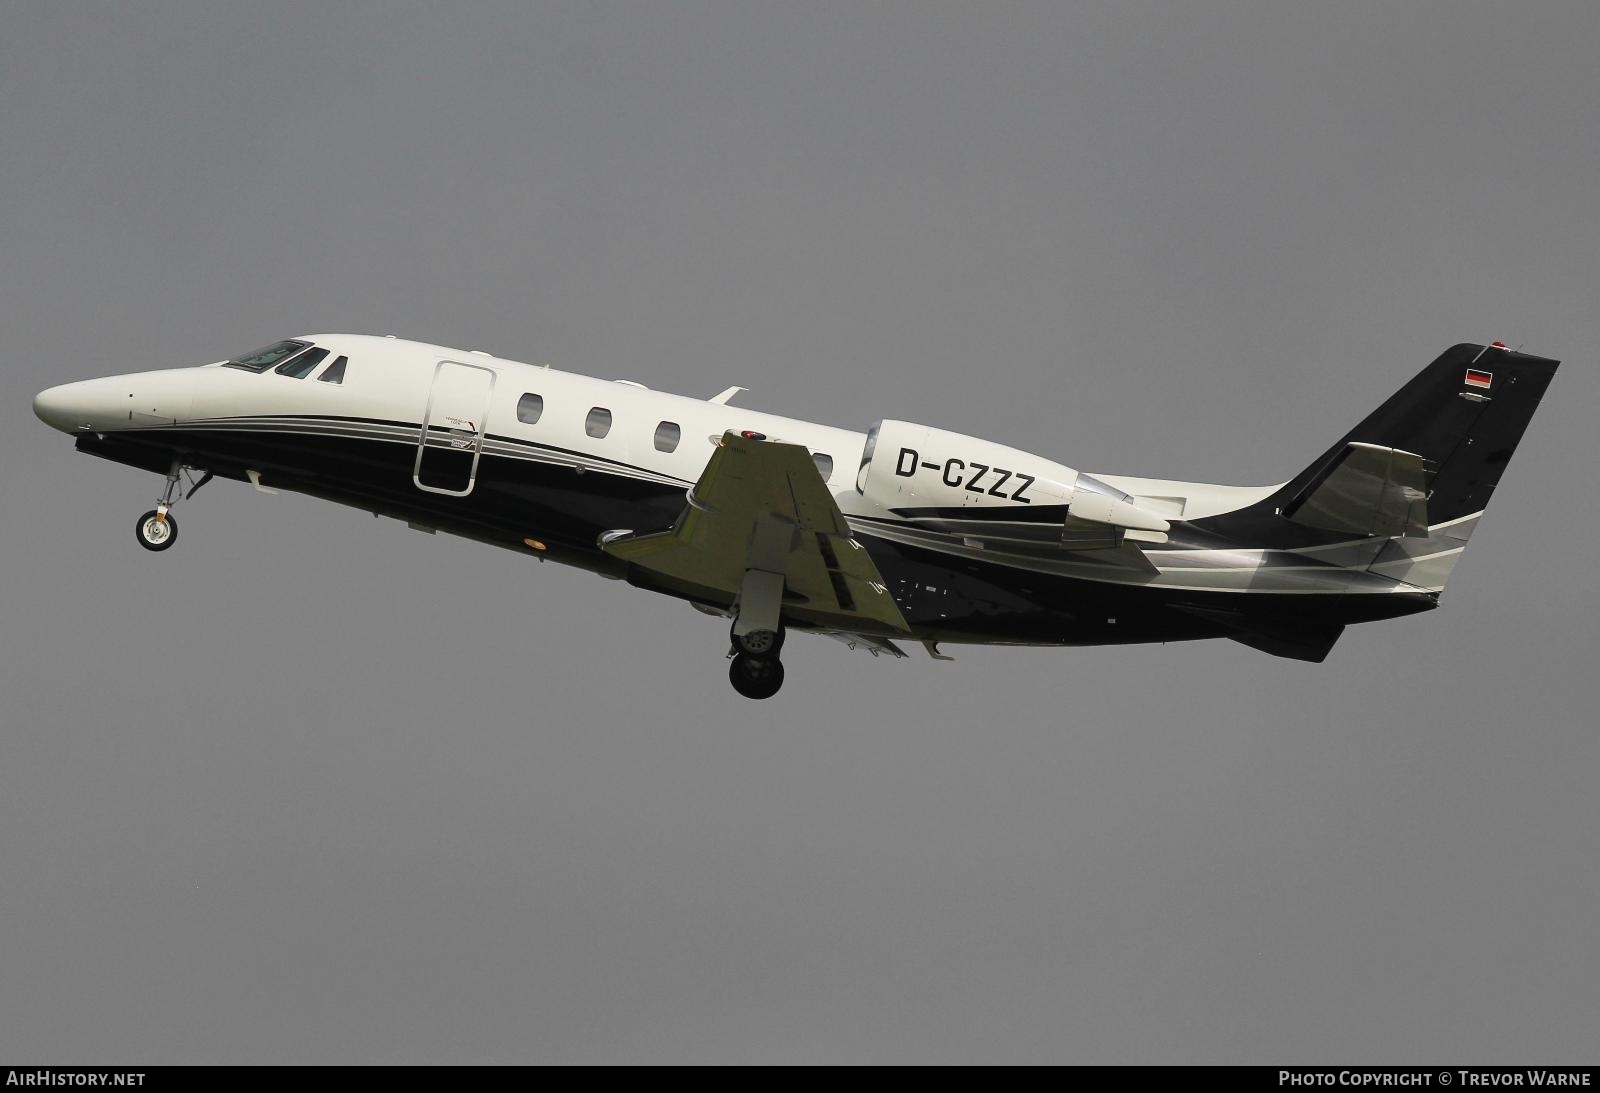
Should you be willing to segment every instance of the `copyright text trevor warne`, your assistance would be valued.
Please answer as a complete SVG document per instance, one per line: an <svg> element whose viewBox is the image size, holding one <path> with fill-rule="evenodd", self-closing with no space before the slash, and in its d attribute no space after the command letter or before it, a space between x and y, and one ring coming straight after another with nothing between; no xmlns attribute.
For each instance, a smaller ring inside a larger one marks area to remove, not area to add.
<svg viewBox="0 0 1600 1093"><path fill-rule="evenodd" d="M1393 1086L1441 1088L1457 1085L1465 1087L1496 1087L1591 1086L1592 1071L1585 1069L1526 1068L1522 1069L1497 1068L1491 1069L1399 1070L1377 1069L1315 1070L1283 1069L1278 1070L1278 1086L1351 1087L1382 1087Z"/></svg>

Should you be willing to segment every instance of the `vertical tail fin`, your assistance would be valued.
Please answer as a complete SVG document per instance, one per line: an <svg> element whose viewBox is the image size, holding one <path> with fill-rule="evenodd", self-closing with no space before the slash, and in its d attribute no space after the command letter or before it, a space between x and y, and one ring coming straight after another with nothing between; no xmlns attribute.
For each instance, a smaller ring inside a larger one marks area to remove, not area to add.
<svg viewBox="0 0 1600 1093"><path fill-rule="evenodd" d="M1320 460L1289 485L1303 488L1351 443L1379 445L1420 455L1430 476L1427 501L1430 526L1453 522L1482 513L1559 365L1557 361L1510 351L1498 346L1462 344L1450 348L1362 422Z"/></svg>
<svg viewBox="0 0 1600 1093"><path fill-rule="evenodd" d="M1560 362L1491 346L1461 344L1450 348L1287 484L1258 505L1203 521L1230 538L1309 553L1330 562L1368 569L1433 592L1440 590L1494 491Z"/></svg>

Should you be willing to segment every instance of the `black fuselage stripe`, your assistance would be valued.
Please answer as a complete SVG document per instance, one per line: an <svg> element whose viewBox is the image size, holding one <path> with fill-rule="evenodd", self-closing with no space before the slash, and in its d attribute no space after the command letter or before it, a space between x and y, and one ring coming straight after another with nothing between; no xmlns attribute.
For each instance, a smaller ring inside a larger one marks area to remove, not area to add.
<svg viewBox="0 0 1600 1093"><path fill-rule="evenodd" d="M450 498L417 490L412 481L414 454L372 431L408 427L391 421L326 419L316 428L274 428L289 422L282 419L233 421L79 436L80 450L161 473L174 453L201 467L210 462L221 476L243 479L245 467L263 469L267 483L524 551L523 538L533 536L551 542L550 557L600 570L613 564L595 544L600 532L619 527L667 527L680 518L685 501L685 484L659 481L649 472L612 460L615 470L596 470L588 480L574 480L572 465L483 451L472 495ZM994 559L957 558L932 546L893 542L863 529L857 534L905 617L922 636L955 641L997 641L1074 645L1179 640L1217 636L1217 629L1178 609L1186 605L1225 604L1235 610L1349 622L1407 614L1433 605L1426 595L1297 595L1260 591L1247 596L1223 589L1168 589L1111 583L1079 575L1022 569ZM513 438L519 447L548 451L552 448Z"/></svg>

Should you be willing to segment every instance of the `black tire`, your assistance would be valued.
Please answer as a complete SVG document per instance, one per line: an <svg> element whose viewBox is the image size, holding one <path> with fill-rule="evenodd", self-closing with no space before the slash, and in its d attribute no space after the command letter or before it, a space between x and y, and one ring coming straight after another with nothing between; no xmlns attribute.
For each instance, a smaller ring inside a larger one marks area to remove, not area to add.
<svg viewBox="0 0 1600 1093"><path fill-rule="evenodd" d="M742 636L734 634L730 628L730 641L732 649L736 654L744 654L754 657L770 659L776 659L782 650L786 636L786 629L781 627L777 631L763 630L753 631Z"/></svg>
<svg viewBox="0 0 1600 1093"><path fill-rule="evenodd" d="M741 654L734 657L730 664L729 675L730 683L739 694L749 699L762 700L777 694L783 683L785 674L781 662L776 659L755 657Z"/></svg>
<svg viewBox="0 0 1600 1093"><path fill-rule="evenodd" d="M158 510L150 510L139 518L136 528L137 537L141 546L150 551L159 552L170 548L175 541L178 533L178 527L170 511L160 523L156 520Z"/></svg>

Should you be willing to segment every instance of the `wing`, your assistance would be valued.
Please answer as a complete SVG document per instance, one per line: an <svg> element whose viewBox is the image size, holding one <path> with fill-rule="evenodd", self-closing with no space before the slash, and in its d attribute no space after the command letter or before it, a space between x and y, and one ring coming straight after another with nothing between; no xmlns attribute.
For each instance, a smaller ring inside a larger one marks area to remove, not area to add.
<svg viewBox="0 0 1600 1093"><path fill-rule="evenodd" d="M910 630L870 556L857 541L804 446L752 439L725 433L701 477L687 495L687 506L672 529L650 534L607 535L602 542L604 551L627 562L654 584L728 603L738 594L749 570L783 575L782 614L809 626L869 634L905 633Z"/></svg>

